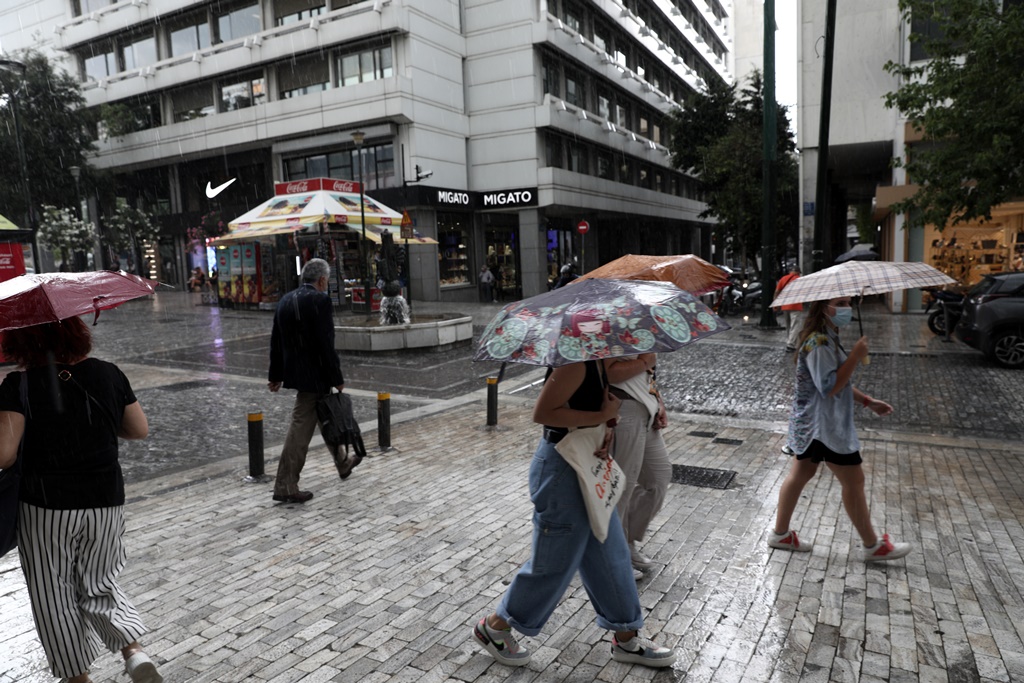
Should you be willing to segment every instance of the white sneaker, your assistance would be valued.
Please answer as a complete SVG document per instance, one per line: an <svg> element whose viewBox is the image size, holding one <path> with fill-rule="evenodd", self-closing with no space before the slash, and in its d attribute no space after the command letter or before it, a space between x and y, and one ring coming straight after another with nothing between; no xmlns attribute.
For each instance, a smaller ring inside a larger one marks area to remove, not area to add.
<svg viewBox="0 0 1024 683"><path fill-rule="evenodd" d="M884 534L876 543L873 547L863 547L863 560L866 562L872 562L893 560L905 557L913 549L909 543L895 543L891 541L888 534Z"/></svg>
<svg viewBox="0 0 1024 683"><path fill-rule="evenodd" d="M611 647L612 659L619 662L644 665L648 667L657 668L671 667L676 662L677 654L675 650L657 646L649 639L638 635L628 641L620 643L614 639Z"/></svg>
<svg viewBox="0 0 1024 683"><path fill-rule="evenodd" d="M125 662L125 669L128 674L134 683L162 683L163 679L157 670L155 665L149 657L141 650L132 654Z"/></svg>
<svg viewBox="0 0 1024 683"><path fill-rule="evenodd" d="M630 543L630 549L631 561L634 568L639 569L647 569L653 567L655 563L636 549L635 544Z"/></svg>
<svg viewBox="0 0 1024 683"><path fill-rule="evenodd" d="M773 531L769 533L768 545L773 548L788 550L798 552L810 552L812 548L812 543L803 543L798 537L796 531L790 530L783 534L778 534Z"/></svg>
<svg viewBox="0 0 1024 683"><path fill-rule="evenodd" d="M478 644L497 661L508 666L518 667L528 665L531 660L531 653L525 648L520 645L510 630L503 630L493 629L487 625L485 616L473 629L473 635Z"/></svg>
<svg viewBox="0 0 1024 683"><path fill-rule="evenodd" d="M634 567L632 571L633 571L633 576L635 581L641 581L644 577L644 572Z"/></svg>

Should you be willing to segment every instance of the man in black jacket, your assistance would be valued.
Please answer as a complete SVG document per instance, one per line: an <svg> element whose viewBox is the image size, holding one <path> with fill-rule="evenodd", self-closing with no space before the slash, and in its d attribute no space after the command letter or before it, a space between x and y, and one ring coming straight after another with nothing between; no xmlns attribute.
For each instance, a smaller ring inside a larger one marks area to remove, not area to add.
<svg viewBox="0 0 1024 683"><path fill-rule="evenodd" d="M298 390L292 416L280 459L274 489L273 500L282 502L303 503L314 497L312 492L299 490L298 481L315 428L318 424L316 408L318 399L335 387L342 392L344 384L339 358L334 346L335 338L332 302L327 294L330 269L326 260L313 258L306 263L301 272L301 286L281 298L277 306L273 324L268 385L272 393L283 387Z"/></svg>

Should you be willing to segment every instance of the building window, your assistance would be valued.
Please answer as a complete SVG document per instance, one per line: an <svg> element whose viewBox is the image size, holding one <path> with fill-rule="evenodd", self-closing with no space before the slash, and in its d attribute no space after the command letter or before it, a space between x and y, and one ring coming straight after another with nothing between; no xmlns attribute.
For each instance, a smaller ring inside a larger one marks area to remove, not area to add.
<svg viewBox="0 0 1024 683"><path fill-rule="evenodd" d="M437 224L439 251L440 285L445 286L465 284L469 283L471 274L469 256L471 249L471 236L468 223L469 214L465 215L453 213L439 213L437 217Z"/></svg>
<svg viewBox="0 0 1024 683"><path fill-rule="evenodd" d="M257 104L264 104L266 99L265 81L261 74L222 82L219 86L220 111L224 112L247 108Z"/></svg>
<svg viewBox="0 0 1024 683"><path fill-rule="evenodd" d="M229 12L217 15L216 22L218 32L217 36L220 42L226 42L257 33L262 30L261 14L258 4L254 3L233 10Z"/></svg>
<svg viewBox="0 0 1024 683"><path fill-rule="evenodd" d="M620 154L619 159L617 181L626 184L634 184L633 171L634 168L633 163L629 158Z"/></svg>
<svg viewBox="0 0 1024 683"><path fill-rule="evenodd" d="M565 82L566 101L576 106L584 109L586 108L585 79L579 72L570 69L566 69Z"/></svg>
<svg viewBox="0 0 1024 683"><path fill-rule="evenodd" d="M587 164L587 148L574 141L568 140L566 142L567 152L566 156L567 166L567 170L579 173L585 173L588 171Z"/></svg>
<svg viewBox="0 0 1024 683"><path fill-rule="evenodd" d="M602 118L609 119L611 112L611 107L610 100L606 93L599 94L597 99L598 105L598 113Z"/></svg>
<svg viewBox="0 0 1024 683"><path fill-rule="evenodd" d="M559 71L557 65L552 59L548 58L543 61L543 82L544 92L550 94L554 97L560 97L561 92L559 78Z"/></svg>
<svg viewBox="0 0 1024 683"><path fill-rule="evenodd" d="M326 10L326 3L322 0L276 0L274 4L275 25L279 26L302 21L307 21L313 17L323 14Z"/></svg>
<svg viewBox="0 0 1024 683"><path fill-rule="evenodd" d="M607 28L602 25L595 25L594 30L593 40L599 51L607 53L611 52L611 42Z"/></svg>
<svg viewBox="0 0 1024 683"><path fill-rule="evenodd" d="M209 47L211 43L208 23L204 20L171 31L171 50L172 56L179 56Z"/></svg>
<svg viewBox="0 0 1024 683"><path fill-rule="evenodd" d="M649 137L649 124L648 119L646 115L641 115L639 118L639 134L645 137Z"/></svg>
<svg viewBox="0 0 1024 683"><path fill-rule="evenodd" d="M153 64L158 61L157 45L155 37L151 36L140 37L129 43L124 45L121 50L124 69L129 70L138 69Z"/></svg>
<svg viewBox="0 0 1024 683"><path fill-rule="evenodd" d="M79 16L92 13L110 5L115 3L118 0L75 0L73 4L74 15Z"/></svg>
<svg viewBox="0 0 1024 683"><path fill-rule="evenodd" d="M577 32L581 32L583 27L581 9L574 2L565 1L563 4L564 9L563 18L564 24L568 27Z"/></svg>
<svg viewBox="0 0 1024 683"><path fill-rule="evenodd" d="M655 143L662 143L661 127L657 124L653 124L651 128L652 131L651 138Z"/></svg>
<svg viewBox="0 0 1024 683"><path fill-rule="evenodd" d="M284 99L327 90L330 84L329 62L325 56L318 56L307 59L293 60L288 64L278 67L278 73L279 93L280 99Z"/></svg>
<svg viewBox="0 0 1024 683"><path fill-rule="evenodd" d="M599 151L596 156L597 168L597 176L604 179L614 180L614 167L611 155L607 152Z"/></svg>
<svg viewBox="0 0 1024 683"><path fill-rule="evenodd" d="M615 109L615 121L613 122L630 130L631 126L628 107L623 104L616 104Z"/></svg>
<svg viewBox="0 0 1024 683"><path fill-rule="evenodd" d="M171 96L173 116L175 122L186 121L215 114L213 91L209 84L201 84L174 92Z"/></svg>
<svg viewBox="0 0 1024 683"><path fill-rule="evenodd" d="M564 168L562 148L562 141L560 137L552 134L547 136L546 146L547 166L555 168Z"/></svg>
<svg viewBox="0 0 1024 683"><path fill-rule="evenodd" d="M392 50L390 45L382 47L365 49L360 51L342 55L339 60L340 85L345 86L386 78L393 76Z"/></svg>
<svg viewBox="0 0 1024 683"><path fill-rule="evenodd" d="M652 176L651 169L646 166L639 167L639 186L648 189L652 189Z"/></svg>
<svg viewBox="0 0 1024 683"><path fill-rule="evenodd" d="M288 159L283 162L287 181L321 177L360 181L357 150L353 147L342 151ZM382 144L363 147L363 181L366 191L394 187L396 183L394 164L394 146L391 142Z"/></svg>
<svg viewBox="0 0 1024 683"><path fill-rule="evenodd" d="M94 45L89 55L83 57L85 80L99 80L113 75L119 72L116 54L109 45Z"/></svg>

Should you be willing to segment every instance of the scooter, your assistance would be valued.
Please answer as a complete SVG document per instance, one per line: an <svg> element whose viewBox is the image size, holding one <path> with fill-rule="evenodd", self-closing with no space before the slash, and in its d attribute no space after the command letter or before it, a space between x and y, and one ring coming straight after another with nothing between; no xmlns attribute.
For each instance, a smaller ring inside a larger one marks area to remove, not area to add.
<svg viewBox="0 0 1024 683"><path fill-rule="evenodd" d="M930 313L927 323L930 330L935 334L941 336L947 336L947 315L950 327L950 333L955 327L962 314L964 295L957 292L934 289L928 290L932 297L925 310L927 314L934 304L935 310Z"/></svg>
<svg viewBox="0 0 1024 683"><path fill-rule="evenodd" d="M730 280L730 285L723 290L717 313L723 315L738 314L754 310L761 298L761 284L758 280L745 281L736 276L732 276Z"/></svg>

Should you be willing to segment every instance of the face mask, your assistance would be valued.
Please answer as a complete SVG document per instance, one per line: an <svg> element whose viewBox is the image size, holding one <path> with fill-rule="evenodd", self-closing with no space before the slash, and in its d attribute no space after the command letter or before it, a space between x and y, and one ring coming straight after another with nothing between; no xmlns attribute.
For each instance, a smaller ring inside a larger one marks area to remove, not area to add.
<svg viewBox="0 0 1024 683"><path fill-rule="evenodd" d="M830 316L830 320L835 326L840 328L850 324L852 321L852 307L835 307L835 316Z"/></svg>

